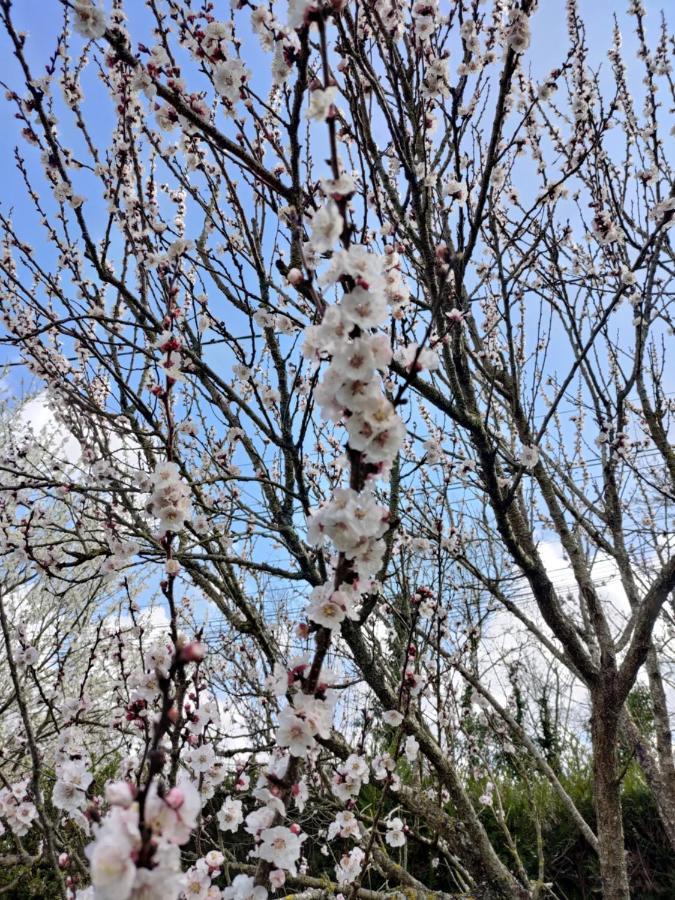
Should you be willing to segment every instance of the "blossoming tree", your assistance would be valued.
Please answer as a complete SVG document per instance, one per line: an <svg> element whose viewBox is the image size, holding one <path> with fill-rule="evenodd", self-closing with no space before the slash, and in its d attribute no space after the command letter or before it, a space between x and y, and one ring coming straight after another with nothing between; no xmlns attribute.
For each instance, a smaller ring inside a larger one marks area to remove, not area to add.
<svg viewBox="0 0 675 900"><path fill-rule="evenodd" d="M567 44L542 68L537 48L545 29L534 0L240 3L50 0L49 54L39 57L22 3L0 0L5 49L12 57L5 98L18 126L14 158L23 206L0 209L3 345L38 382L44 406L65 439L60 451L12 439L3 448L2 565L59 600L42 631L11 620L22 590L9 579L1 603L4 703L13 724L7 765L1 765L0 812L19 863L38 859L50 872L49 890L65 898L264 898L277 893L376 899L398 893L524 898L556 895L535 810L531 853L518 844L494 769L501 761L548 786L596 860L604 897L630 897L621 787L630 758L653 799L663 837L675 848L675 782L668 700L675 566L671 537L675 476L668 343L672 338L674 188L666 116L672 100L671 37L663 17L650 44L641 0L608 36L610 72L595 71L576 0L565 5ZM523 688L511 658L526 653L564 682L577 712L563 733L590 746L595 816L586 817L564 783L558 758L522 712L542 697L538 673ZM638 687L649 697L651 732L630 704ZM510 649L492 650L502 631L515 636Z"/></svg>

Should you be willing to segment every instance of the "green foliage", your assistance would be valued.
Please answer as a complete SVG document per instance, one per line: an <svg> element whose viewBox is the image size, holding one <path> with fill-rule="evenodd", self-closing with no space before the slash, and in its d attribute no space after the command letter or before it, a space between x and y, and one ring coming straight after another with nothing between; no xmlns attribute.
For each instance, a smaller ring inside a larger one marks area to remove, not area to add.
<svg viewBox="0 0 675 900"><path fill-rule="evenodd" d="M21 838L21 846L27 855L25 861L18 859L17 846L8 828L0 840L0 856L6 861L0 868L0 892L13 900L29 900L29 898L50 898L60 896L53 869L48 865L42 849L39 835L37 829L31 829L28 835Z"/></svg>
<svg viewBox="0 0 675 900"><path fill-rule="evenodd" d="M536 821L541 829L544 861L544 880L554 886L556 896L568 900L582 900L600 896L598 859L581 835L575 823L548 781L529 771L526 777L498 779L497 784L509 829L521 859L531 878L537 879L538 865ZM653 797L635 764L630 764L623 782L623 802L626 848L633 896L646 900L675 897L675 871L672 865L672 852L660 822ZM591 762L577 751L567 762L559 779L584 818L595 829ZM485 808L482 819L496 848L506 863L512 863L512 855L492 809ZM481 784L470 784L470 790L476 802L482 790Z"/></svg>
<svg viewBox="0 0 675 900"><path fill-rule="evenodd" d="M540 832L544 871L543 881L553 886L554 896L563 900L590 900L601 896L598 857L581 834L576 823L549 782L534 769L529 758L516 753L497 752L491 755L495 796L499 795L507 825L521 861L533 881L537 880L539 872L537 828ZM627 758L622 791L626 848L633 897L647 900L675 897L675 870L672 864L672 851L660 822L654 799L637 764ZM555 766L562 785L585 820L596 830L592 766L588 745L574 736L561 737L554 725L544 727L542 708L539 742L546 753L542 738L548 738L548 763ZM432 843L421 843L411 836L406 847L407 870L435 890L453 890L451 871L441 865L435 869L430 862L440 855ZM479 798L484 794L486 779L467 776L466 786L494 846L506 864L513 868L513 854L493 808L481 805ZM360 812L371 813L377 805L378 793L369 785L365 785L359 797ZM464 727L474 738L481 739L483 727L479 720L469 714L470 705L468 692ZM398 770L404 784L413 785L413 769L400 761ZM631 698L631 711L637 717L642 697L637 691ZM425 779L414 787L421 793L436 785L434 779ZM395 794L385 806L383 818L396 806ZM444 810L451 818L455 811L448 803ZM649 734L647 719L640 717L641 724ZM643 712L650 715L650 707L642 705ZM422 830L422 838L434 838ZM414 831L419 824L409 821Z"/></svg>

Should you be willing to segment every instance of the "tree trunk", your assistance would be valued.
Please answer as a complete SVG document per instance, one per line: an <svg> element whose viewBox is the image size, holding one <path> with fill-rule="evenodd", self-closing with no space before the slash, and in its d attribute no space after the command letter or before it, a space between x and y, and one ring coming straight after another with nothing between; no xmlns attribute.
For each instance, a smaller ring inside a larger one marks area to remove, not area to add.
<svg viewBox="0 0 675 900"><path fill-rule="evenodd" d="M592 700L592 722L594 792L603 900L630 900L630 891L625 857L621 797L621 787L618 762L618 734L619 712L610 691L600 689L595 691Z"/></svg>

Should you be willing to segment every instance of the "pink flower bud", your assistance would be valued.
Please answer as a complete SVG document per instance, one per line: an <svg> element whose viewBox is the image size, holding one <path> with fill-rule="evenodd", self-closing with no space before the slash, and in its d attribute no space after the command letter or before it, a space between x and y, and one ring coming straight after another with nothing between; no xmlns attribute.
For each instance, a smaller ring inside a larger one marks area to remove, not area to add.
<svg viewBox="0 0 675 900"><path fill-rule="evenodd" d="M284 871L280 869L275 869L270 872L269 877L269 882L271 887L275 890L279 889L283 885L285 881L286 876Z"/></svg>
<svg viewBox="0 0 675 900"><path fill-rule="evenodd" d="M206 654L206 648L204 644L198 641L193 641L181 648L180 655L181 662L201 662L204 658Z"/></svg>
<svg viewBox="0 0 675 900"><path fill-rule="evenodd" d="M184 792L179 787L173 787L167 794L165 798L164 798L167 805L172 809L177 810L181 807L185 800Z"/></svg>
<svg viewBox="0 0 675 900"><path fill-rule="evenodd" d="M300 269L294 267L289 270L287 274L287 280L290 285L296 286L301 283L303 279L303 275Z"/></svg>

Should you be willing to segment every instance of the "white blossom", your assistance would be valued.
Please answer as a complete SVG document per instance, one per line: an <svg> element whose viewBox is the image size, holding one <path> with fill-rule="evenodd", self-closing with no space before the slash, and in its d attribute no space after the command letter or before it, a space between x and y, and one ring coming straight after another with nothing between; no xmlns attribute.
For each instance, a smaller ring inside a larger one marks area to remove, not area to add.
<svg viewBox="0 0 675 900"><path fill-rule="evenodd" d="M272 863L276 867L295 874L297 862L300 856L302 842L306 839L306 835L294 833L291 829L284 826L277 826L264 830L261 834L261 844L258 851L260 858Z"/></svg>
<svg viewBox="0 0 675 900"><path fill-rule="evenodd" d="M330 251L338 241L342 232L344 224L336 203L331 200L315 212L311 219L311 242L315 251L319 253Z"/></svg>
<svg viewBox="0 0 675 900"><path fill-rule="evenodd" d="M94 40L101 38L104 34L106 29L106 19L102 10L97 7L89 0L76 0L74 7L75 16L74 21L75 30L84 37Z"/></svg>
<svg viewBox="0 0 675 900"><path fill-rule="evenodd" d="M306 114L308 119L315 121L322 122L326 120L334 103L337 92L336 87L329 87L325 88L316 88L310 92L310 103Z"/></svg>
<svg viewBox="0 0 675 900"><path fill-rule="evenodd" d="M235 103L239 100L241 92L243 86L250 76L250 72L240 59L234 58L219 63L214 67L213 76L214 85L218 93L231 103Z"/></svg>

